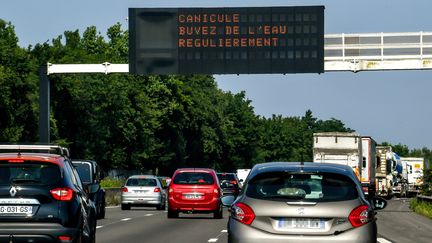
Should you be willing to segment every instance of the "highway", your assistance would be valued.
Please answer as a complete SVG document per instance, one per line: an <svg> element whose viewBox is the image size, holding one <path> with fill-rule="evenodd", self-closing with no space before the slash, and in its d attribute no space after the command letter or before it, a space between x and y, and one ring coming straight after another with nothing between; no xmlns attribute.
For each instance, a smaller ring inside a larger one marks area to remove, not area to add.
<svg viewBox="0 0 432 243"><path fill-rule="evenodd" d="M98 243L140 242L163 243L204 243L208 242L227 243L227 238L226 227L228 216L228 212L224 212L224 219L213 219L211 214L204 214L190 215L180 214L180 219L167 219L165 211L158 211L152 208L133 208L129 211L121 211L119 207L111 207L107 209L106 218L98 221L97 238ZM432 220L426 218L418 215L410 211L408 207L409 203L407 199L391 199L386 209L379 211L377 215L378 221L378 242L383 243L404 243L406 242L427 243L431 242L432 234Z"/></svg>

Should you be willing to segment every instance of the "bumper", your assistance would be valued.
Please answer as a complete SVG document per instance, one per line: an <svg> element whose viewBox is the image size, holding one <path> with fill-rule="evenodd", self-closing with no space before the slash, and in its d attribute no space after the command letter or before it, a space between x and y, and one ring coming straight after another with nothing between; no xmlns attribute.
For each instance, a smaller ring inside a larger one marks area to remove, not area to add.
<svg viewBox="0 0 432 243"><path fill-rule="evenodd" d="M168 209L172 211L176 211L185 212L185 211L190 212L200 211L205 212L211 212L219 209L221 205L221 202L219 198L214 199L209 202L187 202L189 203L181 202L177 201L172 198L169 198L168 207Z"/></svg>
<svg viewBox="0 0 432 243"><path fill-rule="evenodd" d="M48 243L55 242L62 242L57 238L60 236L70 236L73 240L79 233L78 229L72 228L66 228L59 224L53 223L0 223L0 242L19 242L44 242Z"/></svg>
<svg viewBox="0 0 432 243"><path fill-rule="evenodd" d="M154 196L142 196L127 195L123 196L122 195L121 202L123 204L144 205L159 205L163 203L162 201L162 197L160 195Z"/></svg>
<svg viewBox="0 0 432 243"><path fill-rule="evenodd" d="M318 235L314 236L300 235L288 235L269 233L241 223L230 218L228 225L228 243L260 243L264 242L269 243L290 243L288 242L301 243L317 242L324 243L344 242L361 243L369 243L377 241L377 230L375 221L361 227L352 229L341 233L337 235Z"/></svg>

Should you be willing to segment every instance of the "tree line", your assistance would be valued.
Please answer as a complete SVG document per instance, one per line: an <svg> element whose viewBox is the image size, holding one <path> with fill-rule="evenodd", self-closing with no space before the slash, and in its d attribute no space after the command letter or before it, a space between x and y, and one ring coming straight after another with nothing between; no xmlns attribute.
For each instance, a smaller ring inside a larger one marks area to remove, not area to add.
<svg viewBox="0 0 432 243"><path fill-rule="evenodd" d="M257 115L245 92L233 93L219 89L213 77L208 75L157 75L143 76L124 74L70 74L66 75L51 75L51 110L50 125L51 141L68 146L74 158L96 160L106 169L131 169L157 172L162 175L170 175L177 167L210 167L220 171L233 171L237 168L249 168L257 163L268 161L312 161L312 133L329 131L354 132L338 119L320 120L313 116L312 111L308 110L300 117L284 117L278 114L268 118ZM87 28L81 35L78 30L65 32L51 41L24 48L20 48L13 24L0 20L0 141L10 143L33 143L38 141L38 96L38 68L48 62L53 63L128 63L128 34L118 23L108 29L105 37L93 26ZM426 148L410 151L405 145L397 145L403 152L432 158L432 152Z"/></svg>

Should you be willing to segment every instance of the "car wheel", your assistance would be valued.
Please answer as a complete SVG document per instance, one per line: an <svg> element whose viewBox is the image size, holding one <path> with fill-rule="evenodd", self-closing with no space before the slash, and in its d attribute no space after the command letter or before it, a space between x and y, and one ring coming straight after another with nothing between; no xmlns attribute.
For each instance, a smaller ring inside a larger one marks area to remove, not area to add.
<svg viewBox="0 0 432 243"><path fill-rule="evenodd" d="M99 210L98 219L104 219L105 217L105 201L103 201L100 206Z"/></svg>
<svg viewBox="0 0 432 243"><path fill-rule="evenodd" d="M179 212L170 210L168 210L167 217L170 218L178 218L179 216Z"/></svg>
<svg viewBox="0 0 432 243"><path fill-rule="evenodd" d="M126 204L122 204L121 206L121 210L130 210L130 205Z"/></svg>
<svg viewBox="0 0 432 243"><path fill-rule="evenodd" d="M223 217L223 209L222 205L220 205L218 210L214 211L213 214L213 218L216 219L222 219Z"/></svg>

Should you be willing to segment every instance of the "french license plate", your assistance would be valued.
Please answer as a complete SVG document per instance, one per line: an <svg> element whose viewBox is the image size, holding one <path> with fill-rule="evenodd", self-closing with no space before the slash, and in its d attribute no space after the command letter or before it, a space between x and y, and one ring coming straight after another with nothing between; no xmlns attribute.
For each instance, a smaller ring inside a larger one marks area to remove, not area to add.
<svg viewBox="0 0 432 243"><path fill-rule="evenodd" d="M135 190L134 192L136 193L143 194L148 192L148 190Z"/></svg>
<svg viewBox="0 0 432 243"><path fill-rule="evenodd" d="M278 229L324 229L325 227L325 221L321 219L307 219L297 218L294 218L290 219L279 219L278 222Z"/></svg>
<svg viewBox="0 0 432 243"><path fill-rule="evenodd" d="M32 206L0 206L0 214L31 214L32 212Z"/></svg>
<svg viewBox="0 0 432 243"><path fill-rule="evenodd" d="M187 199L195 200L196 199L201 199L202 197L202 195L198 194L184 194L184 198Z"/></svg>

